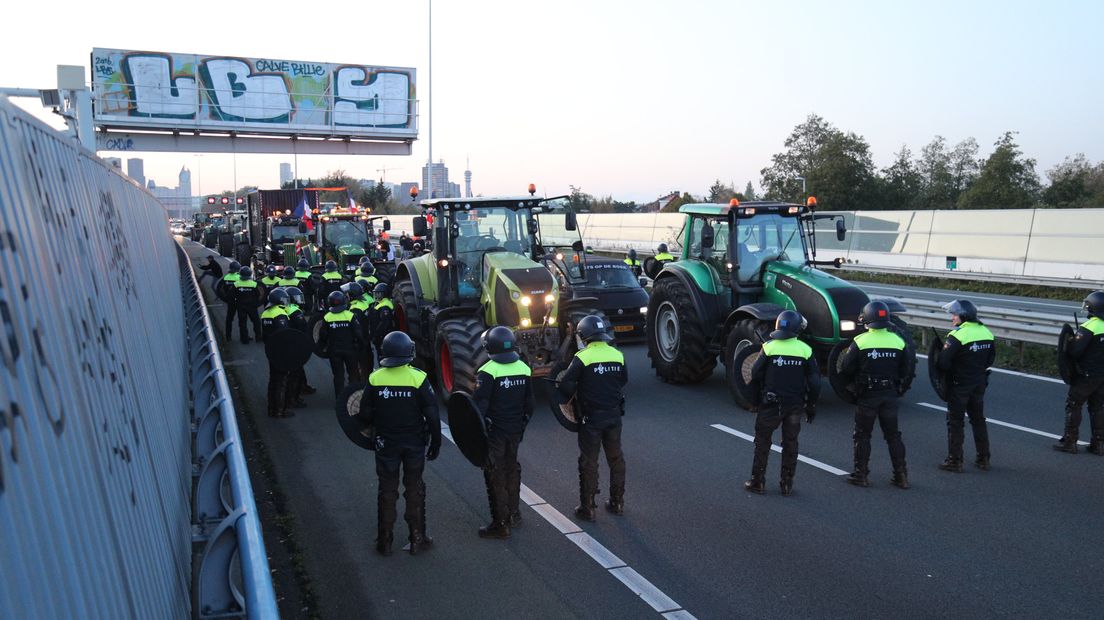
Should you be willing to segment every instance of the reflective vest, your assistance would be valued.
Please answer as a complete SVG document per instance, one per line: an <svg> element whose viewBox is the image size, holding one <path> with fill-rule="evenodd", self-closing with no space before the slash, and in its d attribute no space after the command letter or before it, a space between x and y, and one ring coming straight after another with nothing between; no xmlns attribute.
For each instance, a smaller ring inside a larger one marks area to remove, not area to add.
<svg viewBox="0 0 1104 620"><path fill-rule="evenodd" d="M629 259L631 258L627 258L623 260L625 264L630 266L631 267L637 267L641 264L639 260ZM658 256L657 259L658 261Z"/></svg>
<svg viewBox="0 0 1104 620"><path fill-rule="evenodd" d="M367 312L371 310L371 304L363 299L353 300L350 304L350 310L358 310L362 312Z"/></svg>
<svg viewBox="0 0 1104 620"><path fill-rule="evenodd" d="M669 253L663 252L665 253L659 253L654 256L654 259L658 261L674 261L675 257Z"/></svg>
<svg viewBox="0 0 1104 620"><path fill-rule="evenodd" d="M261 283L268 287L272 287L278 285L280 281L279 277L271 276L267 276L261 279Z"/></svg>
<svg viewBox="0 0 1104 620"><path fill-rule="evenodd" d="M236 289L253 289L257 288L258 284L255 280L237 280L233 282Z"/></svg>
<svg viewBox="0 0 1104 620"><path fill-rule="evenodd" d="M990 330L984 325L974 322L963 322L959 327L951 331L947 336L954 338L964 345L980 341L993 341L994 337Z"/></svg>
<svg viewBox="0 0 1104 620"><path fill-rule="evenodd" d="M240 280L240 273L229 273L223 276L223 281L228 282L236 282Z"/></svg>
<svg viewBox="0 0 1104 620"><path fill-rule="evenodd" d="M365 389L364 398L368 399L373 409L373 418L376 435L386 438L423 440L426 422L419 407L416 392L423 387L427 377L426 373L409 365L396 366L398 367L381 368L371 373L368 379L369 387Z"/></svg>
<svg viewBox="0 0 1104 620"><path fill-rule="evenodd" d="M805 360L810 359L812 352L811 347L802 341L796 338L788 338L786 339L772 340L765 342L762 349L764 355L771 356L781 356L797 358Z"/></svg>
<svg viewBox="0 0 1104 620"><path fill-rule="evenodd" d="M343 276L339 273L335 272L326 272L322 275L322 279L331 281L336 280L341 280Z"/></svg>
<svg viewBox="0 0 1104 620"><path fill-rule="evenodd" d="M305 280L310 278L312 274L308 271L296 271L294 277L300 281Z"/></svg>
<svg viewBox="0 0 1104 620"><path fill-rule="evenodd" d="M394 307L392 300L389 298L384 298L376 303L373 309L377 311L383 308L389 309L393 311Z"/></svg>
<svg viewBox="0 0 1104 620"><path fill-rule="evenodd" d="M275 318L281 316L288 316L288 310L282 306L276 305L267 307L261 314L260 317L262 320Z"/></svg>
<svg viewBox="0 0 1104 620"><path fill-rule="evenodd" d="M277 284L282 287L298 287L300 283L298 279L292 278L294 279L280 279Z"/></svg>

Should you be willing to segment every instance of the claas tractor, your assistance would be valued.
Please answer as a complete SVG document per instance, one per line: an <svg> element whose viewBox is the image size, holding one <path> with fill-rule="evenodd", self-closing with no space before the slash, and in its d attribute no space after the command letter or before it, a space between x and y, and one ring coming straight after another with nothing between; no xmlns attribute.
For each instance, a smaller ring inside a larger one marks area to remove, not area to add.
<svg viewBox="0 0 1104 620"><path fill-rule="evenodd" d="M746 409L752 406L747 379L755 356L748 354L768 339L779 312L796 308L808 322L802 338L812 347L821 371L827 374L834 391L848 403L855 399L838 373L838 359L862 328L857 319L870 298L859 288L816 267L832 265L839 267L842 261L817 261L816 254L815 221L835 220L837 238L841 240L847 235L841 215L815 213L815 197L805 205L760 201L724 204L687 204L679 209L686 215L680 260L658 266L644 265L655 281L646 319L648 355L657 375L666 382L680 384L701 382L712 375L719 356L726 368L726 380L735 401ZM907 324L895 313L905 310L898 301L884 298L893 313L894 330L906 340L915 365L915 349Z"/></svg>
<svg viewBox="0 0 1104 620"><path fill-rule="evenodd" d="M374 247L371 224L366 213L341 209L332 209L327 212L315 215L315 235L314 243L300 252L316 267L320 267L330 260L335 260L343 276L352 276L358 267L360 259Z"/></svg>
<svg viewBox="0 0 1104 620"><path fill-rule="evenodd" d="M563 367L577 350L573 330L579 320L589 314L599 314L593 307L593 298L562 300L556 280L542 261L552 260L542 238L541 221L558 217L560 229L572 233L579 249L569 260L585 270L585 259L574 213L568 210L566 197L543 199L530 196L514 198L453 198L422 201L423 212L432 215L433 252L403 261L397 268L393 293L399 327L415 341L419 366L435 372L439 387L448 395L456 391L473 392L478 368L488 360L479 338L490 326L503 325L515 330L517 351L536 376L546 376ZM423 238L429 231L425 215L415 218L412 233Z"/></svg>

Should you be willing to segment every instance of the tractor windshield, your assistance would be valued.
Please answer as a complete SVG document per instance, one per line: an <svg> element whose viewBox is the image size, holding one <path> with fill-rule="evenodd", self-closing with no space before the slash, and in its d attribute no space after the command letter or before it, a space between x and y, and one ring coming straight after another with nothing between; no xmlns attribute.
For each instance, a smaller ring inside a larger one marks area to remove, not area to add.
<svg viewBox="0 0 1104 620"><path fill-rule="evenodd" d="M296 236L300 234L297 225L274 225L272 228L272 243L279 243L292 242Z"/></svg>
<svg viewBox="0 0 1104 620"><path fill-rule="evenodd" d="M335 247L350 245L362 247L367 238L366 223L358 220L338 219L324 223L323 240L325 244L331 244Z"/></svg>
<svg viewBox="0 0 1104 620"><path fill-rule="evenodd" d="M465 211L456 211L453 217L459 229L459 235L456 241L456 257L460 274L459 294L463 299L478 298L480 291L481 265L483 255L488 252L511 252L525 256L532 254L526 221L530 213L525 209L514 210L503 207L487 207Z"/></svg>
<svg viewBox="0 0 1104 620"><path fill-rule="evenodd" d="M777 260L786 261L805 261L804 239L801 233L800 224L797 218L771 214L738 221L737 236L737 247L739 267L738 276L739 281L746 282L758 280L761 268L764 263Z"/></svg>

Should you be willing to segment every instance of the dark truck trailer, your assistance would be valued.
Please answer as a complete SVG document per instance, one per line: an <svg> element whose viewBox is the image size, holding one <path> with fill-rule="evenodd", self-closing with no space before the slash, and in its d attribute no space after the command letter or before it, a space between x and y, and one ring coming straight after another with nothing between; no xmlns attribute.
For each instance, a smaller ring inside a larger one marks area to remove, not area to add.
<svg viewBox="0 0 1104 620"><path fill-rule="evenodd" d="M319 192L306 189L285 189L283 190L253 190L246 195L246 209L248 213L250 239L252 243L254 255L263 255L266 262L274 260L272 255L269 221L272 217L277 216L288 222L305 197L308 209L313 210L319 207L318 198Z"/></svg>

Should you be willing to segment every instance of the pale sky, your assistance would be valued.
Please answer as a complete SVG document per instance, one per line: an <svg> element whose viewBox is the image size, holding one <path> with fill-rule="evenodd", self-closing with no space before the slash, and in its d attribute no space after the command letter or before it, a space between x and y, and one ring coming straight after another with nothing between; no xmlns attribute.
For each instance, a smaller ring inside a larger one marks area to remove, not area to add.
<svg viewBox="0 0 1104 620"><path fill-rule="evenodd" d="M1037 159L1040 175L1068 155L1083 152L1095 163L1104 158L1104 2L934 1L798 2L563 0L539 2L500 0L437 0L433 5L433 157L448 164L451 181L463 184L464 159L470 156L475 193L520 194L531 181L547 194L566 193L573 184L592 194L647 202L672 189L701 194L717 178L742 188L748 180L755 182L794 126L812 112L867 139L879 168L905 143L916 153L938 133L952 144L973 135L986 155L1002 132L1014 129L1026 154ZM421 117L419 138L410 157L299 156L299 176L315 178L340 167L356 177L379 178L378 168L388 167L387 182L419 181L429 140L427 2L163 2L102 4L66 1L8 3L1 46L0 87L54 88L57 64L87 65L93 47L417 68ZM146 176L171 187L182 164L188 166L205 194L233 188L234 168L231 155L204 155L201 166L192 154L144 154ZM278 186L278 164L291 156L238 155L237 185Z"/></svg>

